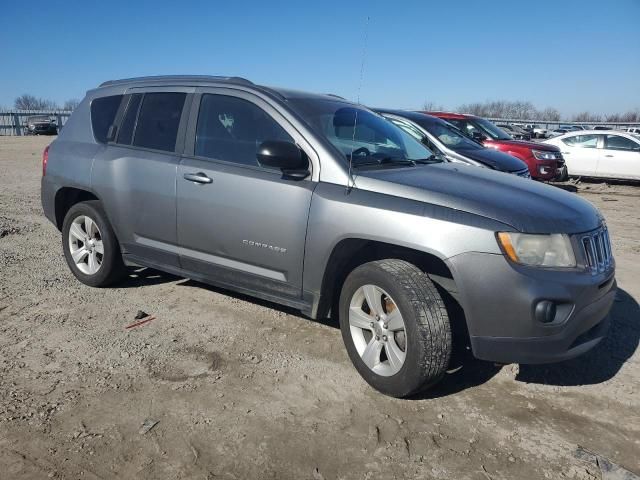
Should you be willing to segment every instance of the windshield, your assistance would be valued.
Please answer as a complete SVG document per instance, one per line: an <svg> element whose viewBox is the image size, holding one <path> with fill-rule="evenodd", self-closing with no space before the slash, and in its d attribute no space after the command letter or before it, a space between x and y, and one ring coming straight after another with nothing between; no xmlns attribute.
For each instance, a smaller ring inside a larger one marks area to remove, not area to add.
<svg viewBox="0 0 640 480"><path fill-rule="evenodd" d="M51 121L49 117L47 116L33 116L35 117L30 117L26 120L30 123L41 122L45 122L49 123Z"/></svg>
<svg viewBox="0 0 640 480"><path fill-rule="evenodd" d="M474 119L474 123L477 124L484 133L494 140L509 140L513 138L501 129L492 123L484 119L478 118L479 119Z"/></svg>
<svg viewBox="0 0 640 480"><path fill-rule="evenodd" d="M361 164L403 162L425 160L435 161L433 152L410 135L382 117L364 108L344 102L320 99L294 99L288 102L298 114L318 133L325 137L344 157L347 162L352 157L354 166Z"/></svg>
<svg viewBox="0 0 640 480"><path fill-rule="evenodd" d="M472 138L476 132L485 137L495 140L512 140L511 136L490 122L480 118L475 119L447 119L447 121L453 124L461 130L466 135Z"/></svg>
<svg viewBox="0 0 640 480"><path fill-rule="evenodd" d="M425 122L420 125L431 134L435 136L446 146L454 150L462 150L479 149L484 148L479 144L466 136L456 127L445 122Z"/></svg>

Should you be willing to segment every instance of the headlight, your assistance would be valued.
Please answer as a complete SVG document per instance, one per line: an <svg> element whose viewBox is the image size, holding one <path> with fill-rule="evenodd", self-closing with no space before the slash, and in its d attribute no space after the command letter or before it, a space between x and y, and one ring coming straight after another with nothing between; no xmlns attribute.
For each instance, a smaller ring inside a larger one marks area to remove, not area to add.
<svg viewBox="0 0 640 480"><path fill-rule="evenodd" d="M550 151L549 151L532 150L532 153L535 158L539 160L555 160L556 158L556 152Z"/></svg>
<svg viewBox="0 0 640 480"><path fill-rule="evenodd" d="M506 255L514 262L526 265L544 267L576 267L576 262L575 257L569 237L564 234L558 234L540 235L505 232L499 232L497 235L498 241Z"/></svg>

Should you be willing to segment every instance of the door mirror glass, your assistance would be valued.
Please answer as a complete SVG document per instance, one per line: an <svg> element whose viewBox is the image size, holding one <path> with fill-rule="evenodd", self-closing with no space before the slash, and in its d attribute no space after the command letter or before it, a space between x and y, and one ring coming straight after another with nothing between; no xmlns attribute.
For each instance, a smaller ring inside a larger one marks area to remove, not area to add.
<svg viewBox="0 0 640 480"><path fill-rule="evenodd" d="M275 140L268 140L261 143L256 154L257 159L260 166L281 169L284 173L303 172L308 173L309 165L308 159L306 155L298 146L291 142Z"/></svg>

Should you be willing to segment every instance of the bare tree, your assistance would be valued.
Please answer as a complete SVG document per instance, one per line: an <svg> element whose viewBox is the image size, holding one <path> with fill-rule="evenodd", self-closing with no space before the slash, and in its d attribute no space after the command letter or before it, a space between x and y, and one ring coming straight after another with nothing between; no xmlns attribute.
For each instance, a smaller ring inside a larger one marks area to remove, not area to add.
<svg viewBox="0 0 640 480"><path fill-rule="evenodd" d="M560 112L556 109L552 107L548 107L543 110L537 112L535 118L539 120L556 121L561 121L561 116Z"/></svg>
<svg viewBox="0 0 640 480"><path fill-rule="evenodd" d="M80 100L73 98L75 99L70 99L65 102L63 106L63 110L67 110L72 111L79 105L80 101Z"/></svg>
<svg viewBox="0 0 640 480"><path fill-rule="evenodd" d="M598 122L602 121L602 116L598 114L593 114L587 111L583 112L581 112L577 114L573 115L572 120L575 122Z"/></svg>
<svg viewBox="0 0 640 480"><path fill-rule="evenodd" d="M423 103L422 107L424 111L443 111L444 107L442 105L435 103L437 102L429 101L428 100Z"/></svg>
<svg viewBox="0 0 640 480"><path fill-rule="evenodd" d="M53 101L36 97L32 95L28 94L23 94L15 99L14 104L14 108L21 110L54 110L58 109L57 104Z"/></svg>

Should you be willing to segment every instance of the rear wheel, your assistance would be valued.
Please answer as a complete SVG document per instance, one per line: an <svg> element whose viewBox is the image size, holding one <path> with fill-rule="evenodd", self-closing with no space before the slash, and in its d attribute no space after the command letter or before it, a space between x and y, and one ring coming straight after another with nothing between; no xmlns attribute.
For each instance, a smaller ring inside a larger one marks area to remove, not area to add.
<svg viewBox="0 0 640 480"><path fill-rule="evenodd" d="M362 265L349 274L343 286L340 299L340 327L347 351L356 369L369 384L381 392L394 397L405 397L416 393L439 380L446 370L452 351L451 329L446 309L440 295L427 275L414 265L399 259L386 259Z"/></svg>
<svg viewBox="0 0 640 480"><path fill-rule="evenodd" d="M99 201L92 200L76 204L66 214L62 227L63 247L66 261L73 274L84 284L95 287L102 287L107 286L123 278L126 272L122 258L118 242Z"/></svg>

